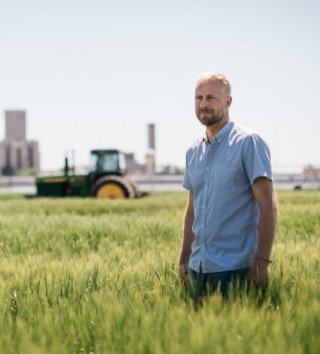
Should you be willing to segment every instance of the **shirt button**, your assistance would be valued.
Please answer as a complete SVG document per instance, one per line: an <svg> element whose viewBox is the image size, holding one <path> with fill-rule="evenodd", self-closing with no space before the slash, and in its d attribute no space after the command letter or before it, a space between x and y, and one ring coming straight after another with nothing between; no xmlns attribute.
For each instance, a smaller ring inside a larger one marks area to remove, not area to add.
<svg viewBox="0 0 320 354"><path fill-rule="evenodd" d="M208 170L208 167L206 167L206 170Z"/></svg>
<svg viewBox="0 0 320 354"><path fill-rule="evenodd" d="M205 190L207 187L207 185L205 185Z"/></svg>
<svg viewBox="0 0 320 354"><path fill-rule="evenodd" d="M202 229L204 226L202 223L201 225Z"/></svg>

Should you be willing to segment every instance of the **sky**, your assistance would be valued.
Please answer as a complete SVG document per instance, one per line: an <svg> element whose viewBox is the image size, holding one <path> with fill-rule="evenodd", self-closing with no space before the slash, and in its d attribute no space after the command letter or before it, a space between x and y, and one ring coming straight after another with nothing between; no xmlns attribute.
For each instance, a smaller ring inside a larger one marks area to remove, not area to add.
<svg viewBox="0 0 320 354"><path fill-rule="evenodd" d="M41 169L56 169L62 166L65 151L75 150L77 166L88 164L90 148L117 148L127 152L134 152L138 161L143 162L147 147L147 123L156 123L156 160L158 165L171 164L184 167L186 149L205 131L194 115L194 87L199 75L204 72L223 72L231 81L233 101L230 111L231 120L254 129L267 141L271 150L274 170L299 169L308 164L320 165L320 108L318 103L320 74L320 1L307 1L200 0L124 1L104 0L0 0L0 139L4 138L4 110L27 110L27 137L40 143Z"/></svg>

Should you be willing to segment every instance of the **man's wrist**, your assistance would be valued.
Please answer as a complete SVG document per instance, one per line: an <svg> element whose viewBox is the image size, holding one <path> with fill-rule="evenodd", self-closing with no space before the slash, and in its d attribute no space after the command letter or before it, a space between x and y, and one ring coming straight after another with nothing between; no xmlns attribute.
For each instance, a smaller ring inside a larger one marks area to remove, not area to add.
<svg viewBox="0 0 320 354"><path fill-rule="evenodd" d="M266 257L264 257L258 254L256 254L254 258L256 260L260 262L266 264L264 265L268 265L272 263L272 260Z"/></svg>

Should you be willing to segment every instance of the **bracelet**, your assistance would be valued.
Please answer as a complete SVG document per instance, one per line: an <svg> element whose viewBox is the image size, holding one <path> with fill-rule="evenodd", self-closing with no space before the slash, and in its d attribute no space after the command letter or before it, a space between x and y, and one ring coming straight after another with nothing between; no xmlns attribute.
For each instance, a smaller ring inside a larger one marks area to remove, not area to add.
<svg viewBox="0 0 320 354"><path fill-rule="evenodd" d="M273 262L271 260L258 255L255 255L255 259L264 261L268 263L269 264Z"/></svg>

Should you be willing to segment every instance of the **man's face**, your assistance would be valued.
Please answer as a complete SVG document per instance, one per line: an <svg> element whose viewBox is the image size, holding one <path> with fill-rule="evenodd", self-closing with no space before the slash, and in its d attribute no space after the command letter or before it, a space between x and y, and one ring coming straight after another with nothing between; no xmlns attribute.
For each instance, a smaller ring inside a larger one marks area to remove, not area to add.
<svg viewBox="0 0 320 354"><path fill-rule="evenodd" d="M195 96L195 112L198 119L203 125L208 126L214 125L220 121L224 118L231 103L231 97L227 95L225 87L218 81L203 81L196 87Z"/></svg>

